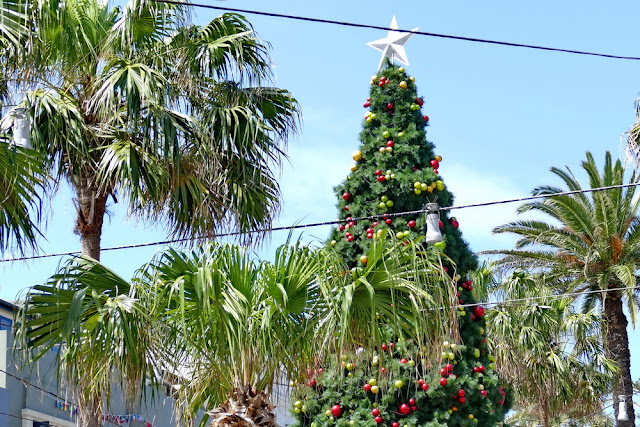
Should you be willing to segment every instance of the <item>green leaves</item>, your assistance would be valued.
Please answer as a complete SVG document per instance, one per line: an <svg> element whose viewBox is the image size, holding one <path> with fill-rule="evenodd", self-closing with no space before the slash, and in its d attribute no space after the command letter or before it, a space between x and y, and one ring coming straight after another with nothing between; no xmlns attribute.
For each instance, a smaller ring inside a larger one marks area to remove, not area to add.
<svg viewBox="0 0 640 427"><path fill-rule="evenodd" d="M10 249L15 249L20 254L37 249L37 239L40 234L37 224L40 219L43 207L39 194L47 188L46 177L42 163L34 151L15 147L9 144L8 138L0 135L0 251L3 252Z"/></svg>

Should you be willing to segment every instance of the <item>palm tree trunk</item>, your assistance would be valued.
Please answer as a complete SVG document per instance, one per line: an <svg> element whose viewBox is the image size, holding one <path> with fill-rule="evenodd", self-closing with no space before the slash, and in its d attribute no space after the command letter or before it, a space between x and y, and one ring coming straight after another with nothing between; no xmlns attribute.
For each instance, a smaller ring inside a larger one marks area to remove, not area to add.
<svg viewBox="0 0 640 427"><path fill-rule="evenodd" d="M97 403L97 397L93 397L84 407L79 408L78 415L78 426L89 427L102 427L102 414Z"/></svg>
<svg viewBox="0 0 640 427"><path fill-rule="evenodd" d="M606 323L606 344L607 356L618 364L619 374L612 391L614 404L614 411L616 419L616 427L624 427L635 426L635 414L632 400L633 392L633 387L630 369L630 357L629 344L627 330L627 320L623 310L623 306L621 297L618 292L609 292L604 301L604 312ZM627 396L626 403L629 421L621 421L617 420L619 408L619 395Z"/></svg>
<svg viewBox="0 0 640 427"><path fill-rule="evenodd" d="M268 396L264 391L258 392L249 385L237 387L225 402L213 411L208 413L213 418L208 427L277 427L273 411L274 407L270 402Z"/></svg>
<svg viewBox="0 0 640 427"><path fill-rule="evenodd" d="M549 409L549 402L546 395L545 395L543 390L540 395L538 404L540 408L540 422L543 427L548 427L550 426L549 422L550 418Z"/></svg>
<svg viewBox="0 0 640 427"><path fill-rule="evenodd" d="M101 234L104 216L106 209L107 196L100 194L90 180L85 178L78 178L73 180L73 186L76 193L76 205L77 215L75 228L75 232L80 235L82 250L82 255L91 257L96 260L100 260Z"/></svg>

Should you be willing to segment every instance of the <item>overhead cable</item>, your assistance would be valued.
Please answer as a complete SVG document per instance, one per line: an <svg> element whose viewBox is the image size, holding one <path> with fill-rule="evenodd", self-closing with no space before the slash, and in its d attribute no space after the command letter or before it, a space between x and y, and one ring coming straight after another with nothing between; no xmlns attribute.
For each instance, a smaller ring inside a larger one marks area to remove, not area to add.
<svg viewBox="0 0 640 427"><path fill-rule="evenodd" d="M288 231L298 229L322 226L343 224L351 221L356 222L378 220L382 218L393 218L426 213L427 209L390 213L364 217L353 218L349 220L336 220L303 224L296 224L285 226L246 231L241 231L218 234L213 238L228 237L232 237L246 234L261 233L265 233L277 231ZM575 190L510 199L457 206L444 207L440 207L438 211L447 211L457 209L463 209L503 204L547 198L584 193L626 188L639 186L640 182L623 184L586 189ZM110 251L172 244L203 239L207 237L190 237L188 238L172 239L168 240L134 244L124 245L102 248L101 251ZM0 259L0 263L22 261L80 254L80 251L71 251L67 252L62 252L4 259Z"/></svg>
<svg viewBox="0 0 640 427"><path fill-rule="evenodd" d="M211 9L229 12L233 12L288 19L302 21L337 25L351 27L411 33L416 35L480 43L522 48L573 54L600 57L612 59L635 60L640 60L640 57L616 55L543 46L493 40L428 32L397 29L382 26L324 19L283 14L235 8L224 7L192 2L186 3L181 1L169 0L152 0L158 3L162 3Z"/></svg>

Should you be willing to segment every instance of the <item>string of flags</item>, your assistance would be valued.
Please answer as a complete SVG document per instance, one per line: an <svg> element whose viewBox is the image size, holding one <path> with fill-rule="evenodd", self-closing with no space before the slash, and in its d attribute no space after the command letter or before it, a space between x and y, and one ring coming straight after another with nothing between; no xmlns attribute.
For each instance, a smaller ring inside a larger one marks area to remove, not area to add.
<svg viewBox="0 0 640 427"><path fill-rule="evenodd" d="M147 421L142 415L136 414L128 414L126 415L104 415L103 418L107 421L112 423L121 425L126 424L133 422L137 422L142 423L146 425L146 427L153 427L152 423Z"/></svg>
<svg viewBox="0 0 640 427"><path fill-rule="evenodd" d="M57 399L56 400L56 407L61 410L72 413L73 414L77 414L78 412L78 407L61 400Z"/></svg>
<svg viewBox="0 0 640 427"><path fill-rule="evenodd" d="M127 424L134 422L141 423L147 427L153 427L153 424L145 419L142 415L138 414L128 414L124 415L104 415L103 418L108 422L120 425ZM56 407L61 410L72 414L77 415L78 411L78 407L60 399L56 399Z"/></svg>

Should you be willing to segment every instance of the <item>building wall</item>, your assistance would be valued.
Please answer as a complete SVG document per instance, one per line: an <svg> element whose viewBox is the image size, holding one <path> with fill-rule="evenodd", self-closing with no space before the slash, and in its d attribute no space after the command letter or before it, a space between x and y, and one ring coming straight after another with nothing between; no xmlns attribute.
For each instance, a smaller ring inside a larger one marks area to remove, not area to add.
<svg viewBox="0 0 640 427"><path fill-rule="evenodd" d="M17 353L11 352L15 327L12 305L0 300L0 427L33 427L33 421L49 421L51 427L76 427L76 418L71 410L64 410L59 407L63 403L70 405L74 403L73 395L58 385L55 361L57 348L52 349L38 364L35 369L20 369L21 363ZM126 402L123 394L117 387L113 387L111 407L105 413L125 421L124 423L104 422L105 427L119 425L133 427L146 427L148 422L155 427L170 427L178 425L174 420L173 399L164 395L162 391L156 392L155 398L150 398L140 405L131 405Z"/></svg>

